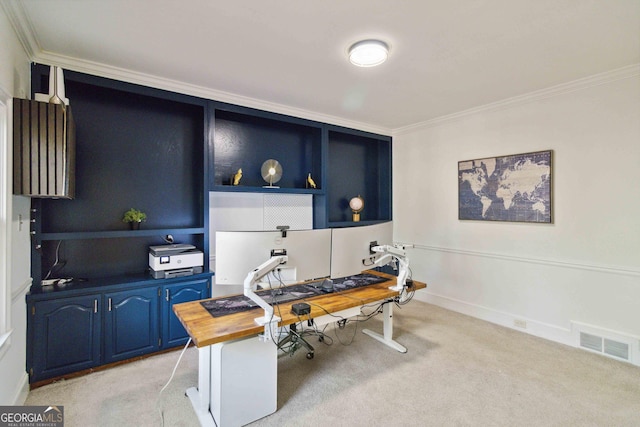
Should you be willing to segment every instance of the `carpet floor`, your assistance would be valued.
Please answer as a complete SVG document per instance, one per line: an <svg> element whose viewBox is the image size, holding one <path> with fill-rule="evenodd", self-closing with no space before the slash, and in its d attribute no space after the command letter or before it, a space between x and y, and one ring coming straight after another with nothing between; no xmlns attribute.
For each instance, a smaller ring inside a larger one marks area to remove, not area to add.
<svg viewBox="0 0 640 427"><path fill-rule="evenodd" d="M382 331L382 319L376 318L363 323L350 321L344 329L329 327L325 342L309 338L316 351L314 359L308 360L302 350L292 355L282 354L278 361L278 411L251 424L256 427L279 426L584 426L640 426L640 367L549 341L473 318L419 301L412 302L394 310L394 338L409 349L406 354L398 353L361 333L362 327ZM181 426L199 426L198 421L184 392L197 384L197 349L187 349L172 381L160 396L160 391L169 378L181 351L166 353L74 379L64 380L32 390L25 405L64 405L65 427L110 426Z"/></svg>

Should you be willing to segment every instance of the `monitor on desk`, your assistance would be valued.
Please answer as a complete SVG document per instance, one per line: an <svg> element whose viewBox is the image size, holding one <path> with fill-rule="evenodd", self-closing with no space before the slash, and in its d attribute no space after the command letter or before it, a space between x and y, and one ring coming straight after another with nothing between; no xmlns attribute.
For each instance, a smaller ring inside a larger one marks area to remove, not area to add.
<svg viewBox="0 0 640 427"><path fill-rule="evenodd" d="M314 229L312 230L287 230L285 234L281 231L254 231L250 232L236 231L217 231L215 235L216 242L215 281L216 285L242 285L248 273L269 259L273 250L279 251L285 250L288 257L287 263L282 266L277 277L269 277L274 280L274 285L279 284L279 279L286 284L326 277L330 276L331 248L331 229Z"/></svg>
<svg viewBox="0 0 640 427"><path fill-rule="evenodd" d="M332 229L331 268L331 278L338 278L356 274L371 267L372 263L371 258L377 256L370 253L370 247L373 241L378 245L393 244L393 223L390 221L379 224Z"/></svg>

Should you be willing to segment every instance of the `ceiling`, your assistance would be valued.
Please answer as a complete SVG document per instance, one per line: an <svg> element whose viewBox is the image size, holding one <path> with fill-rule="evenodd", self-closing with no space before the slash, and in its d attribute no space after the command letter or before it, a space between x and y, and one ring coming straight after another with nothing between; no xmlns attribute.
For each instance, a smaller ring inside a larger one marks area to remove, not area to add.
<svg viewBox="0 0 640 427"><path fill-rule="evenodd" d="M208 0L1 0L22 44L34 61L249 106L258 107L360 128L391 132L415 124L624 67L640 63L640 0L282 0L230 1ZM380 38L391 46L389 61L376 68L358 68L349 63L345 54L352 43L365 38Z"/></svg>

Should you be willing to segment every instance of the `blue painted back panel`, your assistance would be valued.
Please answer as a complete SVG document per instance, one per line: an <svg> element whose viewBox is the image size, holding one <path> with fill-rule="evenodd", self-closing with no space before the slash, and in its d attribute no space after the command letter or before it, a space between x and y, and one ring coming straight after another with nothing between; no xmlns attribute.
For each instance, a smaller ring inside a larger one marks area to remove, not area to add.
<svg viewBox="0 0 640 427"><path fill-rule="evenodd" d="M269 159L276 159L282 166L283 172L281 180L275 185L285 188L305 188L305 179L310 172L317 184L321 183L321 128L274 120L269 118L220 110L216 110L214 138L215 185L228 185L232 176L240 167L243 172L241 186L260 187L268 184L262 179L261 170L262 163Z"/></svg>

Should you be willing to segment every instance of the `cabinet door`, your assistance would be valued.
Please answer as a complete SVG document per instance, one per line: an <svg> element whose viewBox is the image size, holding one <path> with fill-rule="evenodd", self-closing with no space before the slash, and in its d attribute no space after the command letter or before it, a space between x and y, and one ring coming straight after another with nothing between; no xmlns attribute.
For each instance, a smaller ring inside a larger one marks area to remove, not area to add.
<svg viewBox="0 0 640 427"><path fill-rule="evenodd" d="M185 344L188 339L188 334L173 311L172 307L175 304L203 299L209 298L210 292L209 279L203 279L199 280L165 286L163 290L164 291L163 308L163 320L162 324L163 336L163 348L169 348Z"/></svg>
<svg viewBox="0 0 640 427"><path fill-rule="evenodd" d="M33 322L33 341L31 347L33 365L30 370L32 382L90 368L100 364L101 332L101 322L99 310L99 296L84 296L80 297L60 299L31 303L29 320Z"/></svg>
<svg viewBox="0 0 640 427"><path fill-rule="evenodd" d="M154 288L137 289L105 294L105 358L104 362L108 363L133 357L159 350L159 288Z"/></svg>

